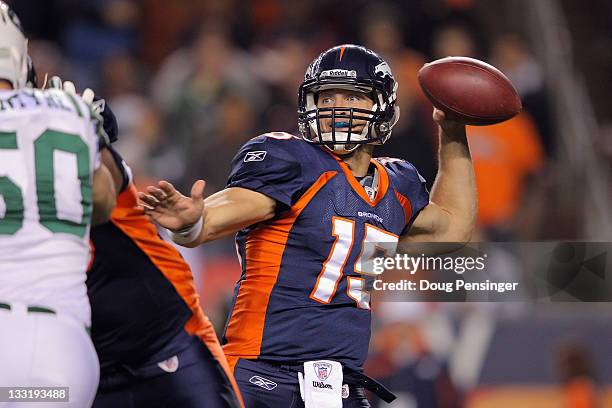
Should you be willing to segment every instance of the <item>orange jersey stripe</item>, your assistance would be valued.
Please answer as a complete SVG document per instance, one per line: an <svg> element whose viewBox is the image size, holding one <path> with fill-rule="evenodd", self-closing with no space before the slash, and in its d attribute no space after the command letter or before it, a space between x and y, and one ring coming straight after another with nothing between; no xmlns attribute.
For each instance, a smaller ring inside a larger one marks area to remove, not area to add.
<svg viewBox="0 0 612 408"><path fill-rule="evenodd" d="M394 189L395 194L398 200L402 207L403 207L405 216L406 224L408 223L412 214L412 207L410 202L408 198L401 194L396 190Z"/></svg>
<svg viewBox="0 0 612 408"><path fill-rule="evenodd" d="M238 362L240 357L234 356L227 356L227 360L232 374L235 372L235 368Z"/></svg>
<svg viewBox="0 0 612 408"><path fill-rule="evenodd" d="M314 184L304 193L283 218L274 221L257 228L247 236L246 247L246 278L241 284L227 328L225 336L227 340L224 350L227 355L248 358L257 358L260 353L266 314L269 298L278 276L287 239L295 221L303 210L322 187L338 173L334 171L330 171L322 174Z"/></svg>
<svg viewBox="0 0 612 408"><path fill-rule="evenodd" d="M190 268L176 248L161 238L154 224L144 215L144 211L137 207L136 194L136 189L134 185L130 185L128 189L119 195L116 206L111 215L112 222L135 242L138 246L173 285L193 313L192 319L187 323L186 328L191 333L203 332L210 326L199 305L199 299L194 285Z"/></svg>
<svg viewBox="0 0 612 408"><path fill-rule="evenodd" d="M132 183L117 199L117 204L111 215L111 221L128 236L132 239L137 246L141 249L170 282L192 312L192 316L185 325L185 330L191 335L195 335L202 339L214 357L226 372L239 399L241 400L238 388L212 325L200 306L199 296L196 290L191 270L189 266L175 247L161 238L154 224L148 219L143 210L137 206L136 188Z"/></svg>

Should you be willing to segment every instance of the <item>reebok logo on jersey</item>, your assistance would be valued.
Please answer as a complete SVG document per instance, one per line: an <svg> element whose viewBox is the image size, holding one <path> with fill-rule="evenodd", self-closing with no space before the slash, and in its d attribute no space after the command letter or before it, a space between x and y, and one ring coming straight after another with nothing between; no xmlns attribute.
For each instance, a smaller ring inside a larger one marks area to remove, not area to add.
<svg viewBox="0 0 612 408"><path fill-rule="evenodd" d="M263 161L267 153L266 151L254 151L250 152L247 152L245 156L243 161L246 163L246 162L250 162Z"/></svg>
<svg viewBox="0 0 612 408"><path fill-rule="evenodd" d="M272 390L277 387L277 383L259 376L252 376L249 380L249 382L255 385L265 389L268 390Z"/></svg>

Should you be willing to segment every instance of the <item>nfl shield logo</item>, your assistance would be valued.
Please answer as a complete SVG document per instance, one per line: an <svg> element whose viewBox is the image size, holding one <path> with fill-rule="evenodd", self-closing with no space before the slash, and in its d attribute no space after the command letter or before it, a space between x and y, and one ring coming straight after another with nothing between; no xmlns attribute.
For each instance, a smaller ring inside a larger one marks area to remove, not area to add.
<svg viewBox="0 0 612 408"><path fill-rule="evenodd" d="M315 373L320 380L323 381L327 379L331 373L331 371L332 367L330 363L318 362L313 364L315 372Z"/></svg>

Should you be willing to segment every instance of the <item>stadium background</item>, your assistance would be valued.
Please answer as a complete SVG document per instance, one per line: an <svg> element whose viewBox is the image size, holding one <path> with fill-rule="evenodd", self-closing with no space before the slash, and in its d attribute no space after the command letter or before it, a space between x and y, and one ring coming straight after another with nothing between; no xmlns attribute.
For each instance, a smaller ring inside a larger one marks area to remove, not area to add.
<svg viewBox="0 0 612 408"><path fill-rule="evenodd" d="M390 142L377 153L411 160L431 184L436 170L436 141L430 107L418 88L416 73L424 62L448 55L465 55L485 59L502 69L512 80L524 101L525 113L505 124L468 130L477 173L480 206L477 239L521 241L562 240L610 241L612 237L611 185L612 155L612 106L608 98L612 80L612 3L605 0L502 0L309 1L305 0L8 0L20 17L30 39L30 50L41 81L45 73L73 80L79 88L90 87L109 101L121 125L118 149L133 169L137 185L144 186L159 179L168 179L186 191L196 178L208 180L207 194L223 188L231 158L245 140L270 130L296 132L296 94L306 66L320 51L339 43L361 43L381 53L391 65L400 84L399 98L402 116ZM401 396L394 407L579 407L612 406L612 308L606 303L516 304L512 305L384 303L374 308L374 327L367 372L384 380ZM221 332L239 268L231 238L183 253L192 265L206 312Z"/></svg>

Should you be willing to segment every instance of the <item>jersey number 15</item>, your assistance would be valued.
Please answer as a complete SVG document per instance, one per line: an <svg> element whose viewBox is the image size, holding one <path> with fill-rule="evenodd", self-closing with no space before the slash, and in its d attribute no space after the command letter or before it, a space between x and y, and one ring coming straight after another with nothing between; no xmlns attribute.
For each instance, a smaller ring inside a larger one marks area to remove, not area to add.
<svg viewBox="0 0 612 408"><path fill-rule="evenodd" d="M311 293L310 298L320 303L329 304L334 296L343 275L344 268L353 248L356 222L340 217L332 217L332 234L336 239L319 275ZM380 255L389 256L395 251L399 237L396 235L366 223L364 237L359 255L354 264L354 272L363 275L373 275L367 272L373 258ZM347 295L354 300L359 308L370 309L370 295L366 288L366 282L364 278L352 276L347 276Z"/></svg>

